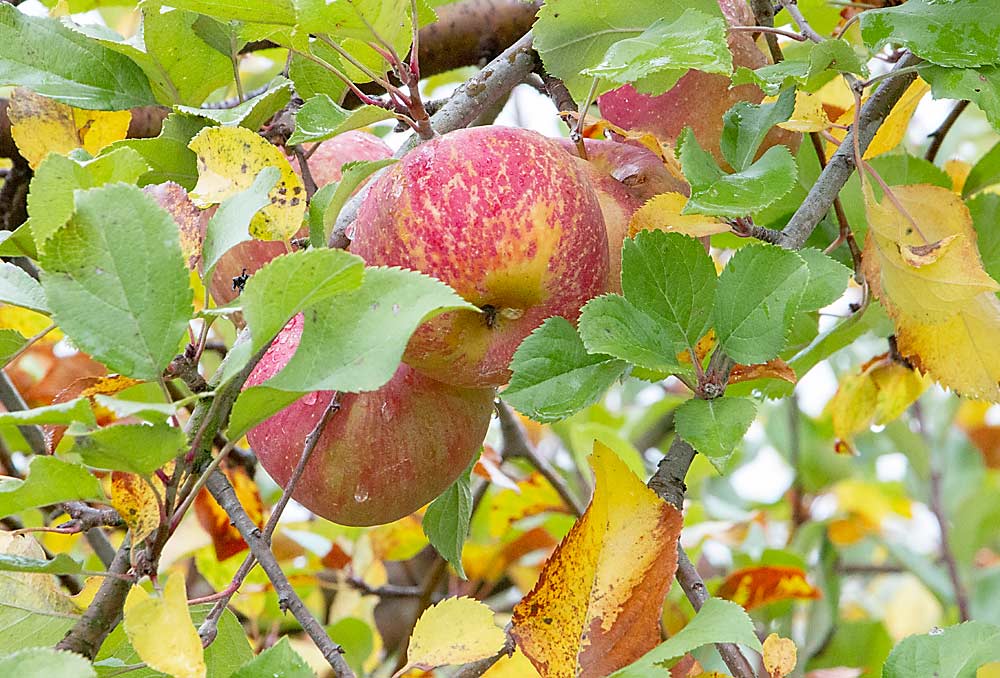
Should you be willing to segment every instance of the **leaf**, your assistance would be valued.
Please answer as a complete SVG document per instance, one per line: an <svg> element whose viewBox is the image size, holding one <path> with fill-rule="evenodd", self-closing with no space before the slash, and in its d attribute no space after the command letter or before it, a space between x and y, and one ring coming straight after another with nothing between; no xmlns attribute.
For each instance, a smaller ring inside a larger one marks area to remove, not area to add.
<svg viewBox="0 0 1000 678"><path fill-rule="evenodd" d="M118 424L101 428L75 437L73 452L80 454L83 463L94 468L149 475L186 449L183 430L163 423L154 425L142 424ZM71 427L70 434L74 433Z"/></svg>
<svg viewBox="0 0 1000 678"><path fill-rule="evenodd" d="M928 634L915 635L905 638L893 649L883 668L883 678L899 678L924 675L942 678L971 678L976 675L976 670L987 663L1000 660L1000 627L982 622L972 621L942 629L933 629Z"/></svg>
<svg viewBox="0 0 1000 678"><path fill-rule="evenodd" d="M547 319L522 342L515 353L511 364L512 376L509 385L502 391L502 398L520 412L537 421L547 422L560 420L596 402L624 371L627 364L608 355L590 355L570 322L558 316Z"/></svg>
<svg viewBox="0 0 1000 678"><path fill-rule="evenodd" d="M423 532L435 549L455 570L462 579L467 579L462 563L462 550L468 533L472 515L473 499L470 487L472 470L477 462L473 460L465 471L439 496L428 505L422 519Z"/></svg>
<svg viewBox="0 0 1000 678"><path fill-rule="evenodd" d="M153 597L139 586L133 586L125 600L123 624L129 640L141 659L152 668L172 675L176 678L206 678L206 668L201 641L194 626L188 609L184 578L177 573L166 577L162 597Z"/></svg>
<svg viewBox="0 0 1000 678"><path fill-rule="evenodd" d="M1000 35L1000 18L991 10L995 8L991 0L910 0L904 5L861 13L862 36L869 47L876 50L889 42L903 46L929 62L945 66L970 67L1000 63L996 48Z"/></svg>
<svg viewBox="0 0 1000 678"><path fill-rule="evenodd" d="M147 480L137 474L115 471L111 477L111 503L130 529L132 543L137 544L143 541L159 527L161 522L160 504L157 498L158 493L162 498L164 487L162 481L155 476Z"/></svg>
<svg viewBox="0 0 1000 678"><path fill-rule="evenodd" d="M702 237L730 231L729 224L718 218L699 215L684 215L681 211L689 198L679 193L669 192L654 196L635 212L630 219L628 235L631 238L643 231L654 230L673 232L693 237Z"/></svg>
<svg viewBox="0 0 1000 678"><path fill-rule="evenodd" d="M296 13L295 4L290 0L172 0L171 6L214 17L224 21L235 21L292 26L296 24Z"/></svg>
<svg viewBox="0 0 1000 678"><path fill-rule="evenodd" d="M159 136L147 139L128 139L116 142L106 149L104 155L125 147L135 151L147 163L147 167L139 180L140 185L155 184L172 181L189 191L195 187L198 177L195 153L188 148L189 142L198 132L210 123L205 119L185 114L172 113L164 120Z"/></svg>
<svg viewBox="0 0 1000 678"><path fill-rule="evenodd" d="M784 60L776 64L770 64L754 70L741 66L737 67L732 79L733 85L756 84L769 95L775 95L788 86L793 84L797 85L800 91L814 92L827 82L825 76L831 72L853 73L867 78L868 70L863 60L859 58L851 44L845 40L826 40L819 43L808 43Z"/></svg>
<svg viewBox="0 0 1000 678"><path fill-rule="evenodd" d="M204 266L204 279L211 280L212 271L224 254L239 243L252 240L249 229L252 220L259 211L270 204L269 193L277 183L280 173L276 167L265 167L256 177L250 187L225 199L208 222L202 247L202 258Z"/></svg>
<svg viewBox="0 0 1000 678"><path fill-rule="evenodd" d="M249 188L260 171L269 166L277 167L281 173L277 185L269 193L271 204L263 208L251 221L250 232L255 238L263 240L288 240L300 229L307 205L304 186L282 152L253 131L240 127L208 127L199 132L188 145L198 156L199 179L191 195L195 203L204 206L222 202L233 195Z"/></svg>
<svg viewBox="0 0 1000 678"><path fill-rule="evenodd" d="M764 642L762 655L765 669L772 678L782 678L790 673L794 669L797 662L797 649L795 644L791 639L779 637L776 633L770 633Z"/></svg>
<svg viewBox="0 0 1000 678"><path fill-rule="evenodd" d="M56 554L53 559L35 558L5 553L0 553L0 570L7 571L49 574L80 574L82 570L81 564L63 553Z"/></svg>
<svg viewBox="0 0 1000 678"><path fill-rule="evenodd" d="M626 4L609 3L598 0L552 0L542 7L533 26L534 44L548 73L564 81L575 101L586 99L593 77L581 73L584 69L596 66L602 61L612 45L620 40L637 37L657 22L674 22L688 9L694 9L717 18L721 14L715 0L705 0L656 2L648 0ZM605 85L597 93L608 90L611 86Z"/></svg>
<svg viewBox="0 0 1000 678"><path fill-rule="evenodd" d="M0 303L3 303L30 309L42 313L49 313L44 293L38 282L19 267L10 262L2 262L0 266Z"/></svg>
<svg viewBox="0 0 1000 678"><path fill-rule="evenodd" d="M803 293L809 283L809 270L804 259L800 255L771 245L754 244L742 248L733 255L719 278L714 311L714 325L721 349L738 362L744 364L763 363L777 356L784 347Z"/></svg>
<svg viewBox="0 0 1000 678"><path fill-rule="evenodd" d="M99 500L104 498L99 481L81 465L65 462L53 457L35 457L29 462L27 477L23 480L11 478L0 478L0 517L5 517L27 509L73 500Z"/></svg>
<svg viewBox="0 0 1000 678"><path fill-rule="evenodd" d="M202 488L196 497L193 506L197 518L202 527L211 537L217 561L221 562L249 548L237 528L231 524L231 520L226 512L205 488ZM264 524L264 508L258 487L251 476L242 467L234 466L222 470L234 489L237 497L253 522L261 529Z"/></svg>
<svg viewBox="0 0 1000 678"><path fill-rule="evenodd" d="M464 664L495 655L503 647L507 635L494 623L494 613L483 603L467 597L452 597L431 606L422 613L414 626L407 649L407 666L428 669L444 665ZM403 670L395 675L402 675Z"/></svg>
<svg viewBox="0 0 1000 678"><path fill-rule="evenodd" d="M348 131L365 127L377 122L393 118L392 112L378 106L364 105L352 110L341 108L329 95L320 93L313 96L306 101L298 111L295 118L295 129L287 144L298 144L310 142L318 142Z"/></svg>
<svg viewBox="0 0 1000 678"><path fill-rule="evenodd" d="M930 84L935 99L953 98L971 100L985 113L987 119L995 130L1000 130L1000 67L995 66L972 69L950 68L925 64L920 70L920 76Z"/></svg>
<svg viewBox="0 0 1000 678"><path fill-rule="evenodd" d="M969 197L983 189L1000 183L1000 142L998 142L973 166L963 186L962 193L963 197Z"/></svg>
<svg viewBox="0 0 1000 678"><path fill-rule="evenodd" d="M691 197L681 214L702 214L718 216L740 217L756 213L777 201L794 188L797 179L797 165L789 149L781 145L771 147L755 162L743 171L732 174L723 174L714 163L714 159L701 148L690 129L686 127L678 142L679 155L685 173L691 184ZM702 164L701 169L695 169L695 163Z"/></svg>
<svg viewBox="0 0 1000 678"><path fill-rule="evenodd" d="M0 331L0 365L7 365L15 355L27 346L28 339L16 330L3 328Z"/></svg>
<svg viewBox="0 0 1000 678"><path fill-rule="evenodd" d="M396 162L393 157L381 160L348 162L344 164L342 177L336 185L327 184L324 189L330 186L327 200L321 197L322 189L314 195L310 208L310 236L313 247L325 247L337 218L344 205L362 183L375 172ZM312 214L315 206L315 218Z"/></svg>
<svg viewBox="0 0 1000 678"><path fill-rule="evenodd" d="M96 674L90 662L82 656L73 652L43 647L35 647L20 650L12 654L0 657L0 671L3 675L30 678L37 676L58 676L62 678L96 678Z"/></svg>
<svg viewBox="0 0 1000 678"><path fill-rule="evenodd" d="M863 155L864 159L868 160L879 156L898 147L904 139L911 120L919 103L931 87L918 77L907 89L894 106L877 132ZM837 125L845 126L853 123L856 109L852 106L836 120ZM828 133L840 143L846 136L846 130L834 126ZM826 150L829 158L837 148L832 142L828 142Z"/></svg>
<svg viewBox="0 0 1000 678"><path fill-rule="evenodd" d="M270 676L274 678L315 678L315 674L306 661L291 647L287 636L282 636L276 643L259 654L232 674L229 678L259 678L263 676Z"/></svg>
<svg viewBox="0 0 1000 678"><path fill-rule="evenodd" d="M776 125L789 119L793 112L797 101L794 89L787 89L772 103L751 104L745 101L738 102L723 115L724 124L720 145L723 155L732 167L739 171L745 170L751 165L759 147L770 130Z"/></svg>
<svg viewBox="0 0 1000 678"><path fill-rule="evenodd" d="M847 287L851 272L847 267L816 249L812 248L805 248L797 252L805 260L809 273L809 282L804 290L799 305L799 311L811 311L820 309L833 303L841 297Z"/></svg>
<svg viewBox="0 0 1000 678"><path fill-rule="evenodd" d="M34 170L48 153L66 154L78 148L82 148L93 155L112 142L125 138L131 119L131 113L127 111L110 112L76 109L50 98L38 95L24 88L16 88L10 100L8 114L11 125L11 134L21 154Z"/></svg>
<svg viewBox="0 0 1000 678"><path fill-rule="evenodd" d="M823 132L829 129L832 125L823 106L821 95L802 91L795 91L795 107L788 119L776 125L780 128L794 132L803 133Z"/></svg>
<svg viewBox="0 0 1000 678"><path fill-rule="evenodd" d="M4 412L0 414L0 425L7 424L19 425L58 424L67 425L77 421L93 425L97 425L89 403L85 398L78 398L67 401L26 410Z"/></svg>
<svg viewBox="0 0 1000 678"><path fill-rule="evenodd" d="M590 300L582 309L579 321L580 335L587 350L593 355L608 355L628 362L651 371L671 373L687 371L678 358L679 351L657 322L638 309L626 299L616 294L610 294Z"/></svg>
<svg viewBox="0 0 1000 678"><path fill-rule="evenodd" d="M76 345L120 374L146 380L157 380L176 353L192 313L192 291L174 220L137 187L118 184L77 193L75 214L49 241L42 261L42 284L57 323Z"/></svg>
<svg viewBox="0 0 1000 678"><path fill-rule="evenodd" d="M31 17L6 3L0 3L0 80L5 84L27 87L37 93L78 108L102 110L120 110L156 103L147 78L140 68L130 60L73 31L56 19Z"/></svg>
<svg viewBox="0 0 1000 678"><path fill-rule="evenodd" d="M722 583L716 593L718 597L730 600L740 605L748 611L778 601L797 599L801 600L818 599L823 594L806 580L806 574L801 568L790 566L765 565L740 569L730 573Z"/></svg>
<svg viewBox="0 0 1000 678"><path fill-rule="evenodd" d="M541 674L551 678L602 676L633 661L657 644L660 637L659 624L662 605L676 567L676 545L682 521L677 509L660 499L626 468L615 452L596 442L591 462L596 478L595 491L590 505L543 567L536 586L514 607L513 634L518 644Z"/></svg>
<svg viewBox="0 0 1000 678"><path fill-rule="evenodd" d="M594 67L582 69L581 73L623 84L635 82L653 74L659 74L657 91L651 94L659 94L670 88L690 69L726 75L732 73L732 56L727 43L728 28L724 19L689 8L675 20L659 19L636 37L620 40L609 47L602 61Z"/></svg>
<svg viewBox="0 0 1000 678"><path fill-rule="evenodd" d="M198 108L178 105L177 110L216 122L224 126L240 126L255 132L288 104L292 93L292 82L284 78L276 77L265 91L231 108Z"/></svg>
<svg viewBox="0 0 1000 678"><path fill-rule="evenodd" d="M675 411L675 424L677 433L700 453L704 454L720 473L724 473L735 446L740 442L756 416L756 407L753 401L747 398L722 397L710 400L691 398L680 405Z"/></svg>
<svg viewBox="0 0 1000 678"><path fill-rule="evenodd" d="M977 245L983 261L984 270L995 280L1000 279L1000 229L994 228L1000 217L1000 195L986 193L974 197L967 202L974 228L977 234Z"/></svg>
<svg viewBox="0 0 1000 678"><path fill-rule="evenodd" d="M611 678L646 678L663 672L667 663L697 648L714 643L724 642L741 644L758 651L762 649L760 642L755 634L752 621L743 609L731 602L712 597L708 598L692 620L682 629L668 640L656 647L634 663L612 674Z"/></svg>

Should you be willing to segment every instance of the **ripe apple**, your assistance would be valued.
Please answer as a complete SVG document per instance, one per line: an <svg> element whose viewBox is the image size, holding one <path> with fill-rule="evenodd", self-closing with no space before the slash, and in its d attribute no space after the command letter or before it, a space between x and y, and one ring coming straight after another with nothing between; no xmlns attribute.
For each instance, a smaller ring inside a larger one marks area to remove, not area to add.
<svg viewBox="0 0 1000 678"><path fill-rule="evenodd" d="M369 133L358 131L349 131L320 143L307 161L311 175L318 188L341 179L341 166L348 162L362 160L370 161L384 159L392 156L392 150L379 138ZM272 259L287 252L286 243L279 241L268 241L252 240L238 244L223 256L218 263L209 286L213 299L220 305L228 303L239 294L233 285L233 279L245 273L251 275ZM290 162L295 171L301 174L297 158L291 157Z"/></svg>
<svg viewBox="0 0 1000 678"><path fill-rule="evenodd" d="M653 196L668 192L689 193L689 187L685 181L671 173L657 155L647 148L627 142L595 139L584 140L588 159L579 158L576 144L566 138L559 142L571 154L597 194L605 222L609 251L609 273L607 290L621 293L621 257L624 240L627 236L629 223L634 212Z"/></svg>
<svg viewBox="0 0 1000 678"><path fill-rule="evenodd" d="M690 70L670 90L656 97L640 93L630 84L599 96L598 105L602 116L609 121L624 128L652 133L662 140L673 143L685 127L691 127L700 145L715 156L720 163L724 163L719 142L723 128L722 115L740 100L758 104L765 94L755 85L741 85L730 89L730 77ZM733 57L734 67L743 66L754 70L770 62L748 32L729 32L728 44ZM718 0L722 13L731 26L754 26L754 17L745 0ZM797 149L800 135L774 127L761 146L760 153L776 144L783 143Z"/></svg>
<svg viewBox="0 0 1000 678"><path fill-rule="evenodd" d="M417 270L446 282L484 312L452 311L424 324L412 337L403 360L439 381L467 387L499 386L510 379L509 362L519 343L546 318L559 314L574 323L584 303L606 290L608 267L607 238L598 198L580 168L558 143L529 130L499 127L478 127L453 132L419 145L373 184L353 225L351 250L372 265L396 266Z"/></svg>
<svg viewBox="0 0 1000 678"><path fill-rule="evenodd" d="M365 393L340 395L340 409L329 419L292 497L318 515L340 524L361 526L387 523L408 515L444 491L465 469L484 438L493 411L494 391L490 389L467 389L436 382L402 363L393 378L379 390ZM335 393L321 390L305 396L252 429L246 438L261 464L279 485L285 486L300 459L307 435L313 430ZM301 337L303 320L301 313L286 325L251 374L245 386L259 385L282 369L294 353Z"/></svg>

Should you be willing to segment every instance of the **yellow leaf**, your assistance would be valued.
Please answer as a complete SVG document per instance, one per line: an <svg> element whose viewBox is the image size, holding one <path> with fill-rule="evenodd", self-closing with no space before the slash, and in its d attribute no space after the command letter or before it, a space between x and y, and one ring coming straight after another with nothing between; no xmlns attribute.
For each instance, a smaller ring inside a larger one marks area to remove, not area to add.
<svg viewBox="0 0 1000 678"><path fill-rule="evenodd" d="M227 198L250 187L259 172L270 165L280 170L279 181L269 193L270 203L255 215L249 227L250 234L258 240L287 240L300 230L307 207L304 186L282 152L253 131L240 127L208 127L199 132L191 141L188 146L196 153L199 179L190 196L195 204L204 207L221 202Z"/></svg>
<svg viewBox="0 0 1000 678"><path fill-rule="evenodd" d="M178 678L205 678L207 672L201 640L193 623L188 608L185 584L182 575L174 574L166 578L162 596L152 596L141 587L135 585L129 593L124 606L124 627L127 637L140 658L151 668Z"/></svg>
<svg viewBox="0 0 1000 678"><path fill-rule="evenodd" d="M729 231L731 227L725 222L716 218L700 215L682 215L681 211L687 202L688 198L679 193L671 192L655 196L648 201L632 215L629 225L629 237L634 237L637 233L647 230L657 230L680 233L694 237L708 236Z"/></svg>
<svg viewBox="0 0 1000 678"><path fill-rule="evenodd" d="M483 603L467 597L458 597L446 599L424 611L414 626L407 650L407 668L421 668L428 669L445 665L463 664L492 656L499 652L506 641L506 634L494 623L494 613Z"/></svg>
<svg viewBox="0 0 1000 678"><path fill-rule="evenodd" d="M867 184L865 199L869 226L862 269L870 285L891 316L898 321L901 316L924 322L941 322L954 316L963 305L984 292L995 292L1000 286L983 268L969 211L959 196L945 188L927 185L898 186L892 190L899 207L886 195L880 204L876 202Z"/></svg>
<svg viewBox="0 0 1000 678"><path fill-rule="evenodd" d="M604 676L636 660L660 642L660 612L676 568L676 546L682 522L680 513L647 488L610 448L596 442L591 462L596 477L595 492L588 508L544 566L535 588L514 608L513 633L519 646L542 676L549 678L585 678Z"/></svg>
<svg viewBox="0 0 1000 678"><path fill-rule="evenodd" d="M779 127L790 131L803 133L820 132L831 128L831 123L823 107L822 97L818 94L801 91L797 91L796 94L794 110L788 120L777 125ZM768 103L777 99L777 97L766 97L763 103Z"/></svg>
<svg viewBox="0 0 1000 678"><path fill-rule="evenodd" d="M482 678L540 678L540 675L524 654L517 648L512 656L507 657L503 657L482 675Z"/></svg>
<svg viewBox="0 0 1000 678"><path fill-rule="evenodd" d="M945 162L943 169L952 181L952 190L958 194L962 193L964 186L972 167L970 163L960 160L952 159Z"/></svg>
<svg viewBox="0 0 1000 678"><path fill-rule="evenodd" d="M904 139L908 125L920 101L930 90L930 86L918 77L908 88L890 112L882 126L880 127L868 148L862 156L866 160L879 156L897 147ZM850 126L854 121L855 108L852 106L837 119L837 124L843 126ZM834 128L830 132L838 141L842 141L846 135L846 130ZM827 143L827 150L828 157L836 151L836 147L831 143Z"/></svg>
<svg viewBox="0 0 1000 678"><path fill-rule="evenodd" d="M765 640L763 644L763 662L765 668L772 678L782 678L793 670L797 662L797 649L795 644L791 639L779 637L776 633L772 633Z"/></svg>
<svg viewBox="0 0 1000 678"><path fill-rule="evenodd" d="M52 324L52 319L45 315L22 307L0 304L0 328L15 330L27 338L34 336ZM62 332L57 328L44 335L36 344L49 345L56 343L63 337Z"/></svg>
<svg viewBox="0 0 1000 678"><path fill-rule="evenodd" d="M160 509L156 494L148 481L136 474L114 471L112 475L111 486L111 503L131 530L133 544L138 544L155 531L160 524ZM163 483L154 475L151 483L156 485L162 496Z"/></svg>
<svg viewBox="0 0 1000 678"><path fill-rule="evenodd" d="M17 88L11 98L8 114L11 121L11 133L21 153L34 169L48 153L64 154L81 147L93 156L105 146L126 136L131 118L130 111L98 111L77 109L22 88Z"/></svg>
<svg viewBox="0 0 1000 678"><path fill-rule="evenodd" d="M912 503L896 486L849 479L837 483L833 489L840 511L860 516L871 525L879 526L886 517L891 514L908 518L912 516Z"/></svg>
<svg viewBox="0 0 1000 678"><path fill-rule="evenodd" d="M567 512L566 506L555 488L540 474L535 472L525 479L517 482L517 489L503 489L492 496L487 521L489 534L494 537L500 537L509 532L511 525L522 519L547 512Z"/></svg>

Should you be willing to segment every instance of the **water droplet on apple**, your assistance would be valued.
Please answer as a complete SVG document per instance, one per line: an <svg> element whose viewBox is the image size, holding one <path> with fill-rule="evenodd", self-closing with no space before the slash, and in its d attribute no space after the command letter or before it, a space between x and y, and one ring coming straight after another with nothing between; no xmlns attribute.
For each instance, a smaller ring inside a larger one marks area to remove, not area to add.
<svg viewBox="0 0 1000 678"><path fill-rule="evenodd" d="M520 318L524 315L524 309L505 307L500 309L499 313L504 319L511 320L516 320Z"/></svg>
<svg viewBox="0 0 1000 678"><path fill-rule="evenodd" d="M945 632L942 628L935 626L928 631L928 635L935 636L941 635Z"/></svg>
<svg viewBox="0 0 1000 678"><path fill-rule="evenodd" d="M310 406L315 404L317 400L317 396L315 392L312 392L303 397L303 401L306 405L310 405Z"/></svg>
<svg viewBox="0 0 1000 678"><path fill-rule="evenodd" d="M380 413L383 419L387 421L391 420L393 416L393 413L387 402L383 402L380 409Z"/></svg>
<svg viewBox="0 0 1000 678"><path fill-rule="evenodd" d="M378 310L379 306L380 306L378 302L375 302L371 304L370 308L373 312Z"/></svg>
<svg viewBox="0 0 1000 678"><path fill-rule="evenodd" d="M364 487L359 485L356 489L354 496L355 502L362 503L368 500L369 496L368 490Z"/></svg>
<svg viewBox="0 0 1000 678"><path fill-rule="evenodd" d="M393 315L398 315L400 308L399 304L393 304L392 309L392 311Z"/></svg>

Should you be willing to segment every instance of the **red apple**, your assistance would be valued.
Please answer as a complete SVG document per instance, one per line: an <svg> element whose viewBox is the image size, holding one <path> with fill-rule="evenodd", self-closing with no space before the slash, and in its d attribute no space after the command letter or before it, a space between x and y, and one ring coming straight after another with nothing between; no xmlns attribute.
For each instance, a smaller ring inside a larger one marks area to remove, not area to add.
<svg viewBox="0 0 1000 678"><path fill-rule="evenodd" d="M369 133L358 131L350 131L320 143L307 162L313 179L318 187L341 180L341 166L350 161L386 159L392 156L392 150L379 138ZM218 262L209 287L213 298L220 306L234 300L238 293L233 284L233 279L245 273L251 275L272 259L288 251L284 242L251 240L239 244L226 253ZM290 162L295 172L300 173L297 158L291 157Z"/></svg>
<svg viewBox="0 0 1000 678"><path fill-rule="evenodd" d="M353 228L351 251L362 256L370 265L398 266L421 271L449 284L484 313L461 311L447 313L421 326L412 338L403 360L432 377L458 386L479 387L503 385L509 378L509 361L520 342L546 318L559 314L574 323L583 304L606 289L608 266L607 236L597 196L573 159L554 141L529 130L498 127L482 127L455 131L418 146L373 184L361 206Z"/></svg>
<svg viewBox="0 0 1000 678"><path fill-rule="evenodd" d="M632 215L648 200L658 194L670 192L690 193L687 183L672 174L656 154L644 146L610 140L586 139L587 160L580 158L576 144L568 139L562 139L560 144L572 155L598 196L606 228L609 251L609 274L607 286L609 291L621 293L621 253Z"/></svg>
<svg viewBox="0 0 1000 678"><path fill-rule="evenodd" d="M691 127L700 145L715 156L720 163L724 163L719 142L723 128L722 115L740 100L758 104L765 94L755 85L742 85L730 89L730 77L691 70L669 90L658 97L640 93L630 84L602 95L597 99L601 115L609 121L624 128L652 133L662 140L673 143L685 127ZM728 42L733 58L734 67L743 66L754 70L770 62L748 32L729 32ZM753 15L745 0L718 0L720 9L731 26L749 26L755 23ZM761 145L761 153L772 145L783 143L797 149L800 135L774 127Z"/></svg>
<svg viewBox="0 0 1000 678"><path fill-rule="evenodd" d="M342 525L371 525L389 523L413 512L443 492L465 469L484 438L493 411L494 391L490 389L465 389L436 382L402 363L393 378L383 387L373 392L340 395L340 410L329 419L292 497L316 514ZM306 436L312 431L334 395L330 390L308 394L252 429L246 438L261 464L279 485L285 486L300 459ZM301 313L290 321L269 348L246 382L247 387L262 383L282 369L295 352L302 333L303 319Z"/></svg>

